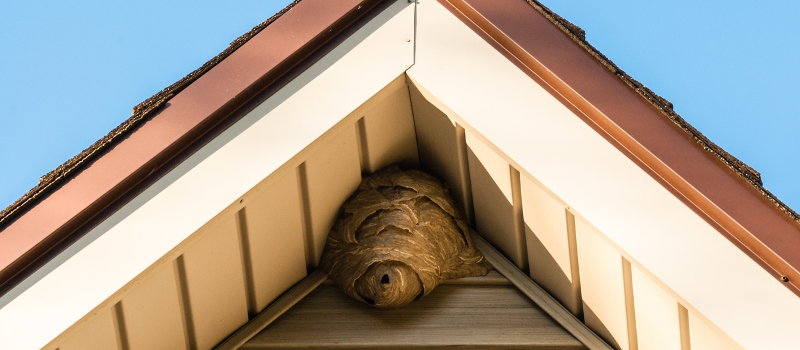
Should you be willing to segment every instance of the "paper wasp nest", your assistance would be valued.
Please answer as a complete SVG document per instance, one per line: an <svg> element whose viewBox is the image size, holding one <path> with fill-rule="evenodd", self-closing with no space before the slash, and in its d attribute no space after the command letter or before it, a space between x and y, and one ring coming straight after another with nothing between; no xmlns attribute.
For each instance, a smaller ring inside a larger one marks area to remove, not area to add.
<svg viewBox="0 0 800 350"><path fill-rule="evenodd" d="M390 166L364 178L355 193L343 204L338 217L328 236L320 266L349 296L379 308L389 309L400 307L430 292L445 279L484 275L492 268L476 250L470 238L468 229L449 194L437 178L418 170L403 171L396 166Z"/></svg>

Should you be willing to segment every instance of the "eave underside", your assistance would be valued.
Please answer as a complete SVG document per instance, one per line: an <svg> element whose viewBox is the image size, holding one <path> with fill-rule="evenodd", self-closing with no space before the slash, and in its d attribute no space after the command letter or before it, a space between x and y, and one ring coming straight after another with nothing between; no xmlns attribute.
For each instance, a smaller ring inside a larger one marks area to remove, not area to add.
<svg viewBox="0 0 800 350"><path fill-rule="evenodd" d="M608 342L626 350L657 343L666 328L670 343L692 342L697 348L710 339L726 346L743 337L751 344L758 344L759 333L726 316L727 299L759 306L757 325L775 334L767 338L777 344L794 335L778 330L792 322L776 322L786 316L768 306L788 300L781 285L765 280L762 271L664 190L655 175L629 156L621 157L606 144L614 140L598 138L583 109L523 70L524 65L514 66L434 2L418 4L399 1L293 81L296 84L251 109L241 122L197 150L70 254L85 258L87 270L67 260L83 283L72 283L59 290L86 311L46 331L61 350L101 334L104 341L118 342L120 331L130 343L122 348L147 348L147 338L159 329L179 346L210 348L273 302L289 287L315 268L328 227L340 204L351 193L362 174L398 162L418 166L447 180L463 209L485 237L566 308ZM685 254L696 262L708 254L695 254L697 250L724 251L724 258L745 267L734 272L755 276L756 287L721 277L735 265L690 264L690 268L649 253L652 249L629 233L654 235L673 254ZM571 150L586 147L567 159L584 159L587 153L603 155L601 150L623 165L637 182L616 183L622 176L591 186L579 176L615 170L603 166L581 168L595 159L576 165L556 159ZM649 211L630 205L638 200L618 200L626 185L640 184L668 203L679 220L642 220L662 207ZM780 296L774 300L749 300L748 287ZM671 233L662 228L685 220L699 230L675 230ZM448 57L460 48L434 51L458 41L471 53ZM492 126L519 112L516 121L503 126L502 135ZM583 194L614 185L623 190L590 196ZM263 220L257 213L267 210L286 221ZM567 143L558 143L578 132L587 137ZM104 258L113 263L103 267L88 266ZM710 285L707 289L683 282L697 280ZM553 143L537 143L563 130ZM694 233L689 239L669 241L682 234ZM165 304L150 303L154 292ZM95 238L106 249L91 249ZM112 259L105 256L118 248L120 254ZM435 28L453 32L447 36L430 29ZM152 316L170 311L173 316L159 318ZM132 246L148 254L130 254ZM61 260L43 275L60 268ZM267 140L281 140L280 148ZM541 157L545 151L564 150Z"/></svg>

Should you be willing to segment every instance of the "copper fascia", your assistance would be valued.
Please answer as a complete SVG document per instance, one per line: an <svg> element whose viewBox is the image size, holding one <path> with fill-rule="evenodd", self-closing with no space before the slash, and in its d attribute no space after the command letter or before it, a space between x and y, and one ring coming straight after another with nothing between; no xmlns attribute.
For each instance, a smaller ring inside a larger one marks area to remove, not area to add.
<svg viewBox="0 0 800 350"><path fill-rule="evenodd" d="M107 215L108 208L120 207L120 200L130 200L130 190L162 172L164 166L220 125L239 108L267 89L274 90L272 85L283 84L283 75L308 59L318 50L385 0L302 0L216 65L175 95L120 140L109 146L41 198L0 227L0 293L9 286L4 285L79 230L83 230L88 223L97 221L98 214Z"/></svg>
<svg viewBox="0 0 800 350"><path fill-rule="evenodd" d="M706 150L687 133L661 111L635 91L530 4L521 0L438 0L481 36L524 70L528 70L575 109L579 111L585 121L619 149L625 150L630 158L719 231L796 294L800 295L800 224L778 207L756 187L726 164L716 155Z"/></svg>

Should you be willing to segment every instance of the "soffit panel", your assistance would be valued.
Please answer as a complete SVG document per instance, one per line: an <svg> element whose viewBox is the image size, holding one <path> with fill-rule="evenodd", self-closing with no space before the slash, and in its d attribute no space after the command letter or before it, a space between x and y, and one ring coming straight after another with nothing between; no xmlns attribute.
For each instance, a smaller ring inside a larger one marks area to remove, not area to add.
<svg viewBox="0 0 800 350"><path fill-rule="evenodd" d="M627 75L582 39L582 34L566 34L536 9L541 5L514 0L448 0L475 21L526 67L533 70L607 133L657 173L678 192L725 230L723 234L741 242L741 249L757 261L761 260L775 277L788 276L788 287L798 293L793 280L800 280L799 266L800 227L797 215L762 187L759 174L711 142L675 113L670 103L656 95ZM563 23L572 32L571 24Z"/></svg>
<svg viewBox="0 0 800 350"><path fill-rule="evenodd" d="M2 297L0 313L0 347L18 349L39 349L103 302L139 275L149 267L157 268L157 261L169 261L165 255L263 179L302 151L308 145L405 71L413 62L414 4L398 0L295 79L90 232L86 236L40 270L30 279Z"/></svg>
<svg viewBox="0 0 800 350"><path fill-rule="evenodd" d="M306 275L307 267L313 268L316 263L317 246L326 239L314 232L326 232L331 221L337 216L339 205L352 193L352 180L359 178L359 152L365 159L369 153L382 160L389 159L408 164L418 163L414 144L405 143L402 150L393 149L384 153L370 153L369 149L389 149L386 145L414 138L413 119L409 111L408 90L401 75L322 135L305 149L242 196L155 264L160 265L159 272L144 272L101 305L60 335L44 349L59 348L79 330L82 324L96 322L97 315L112 310L117 321L106 333L94 332L91 339L103 339L116 332L121 349L150 349L146 344L164 344L184 342L191 348L210 348L264 309L281 303L276 299ZM362 116L383 116L371 121L362 137L356 137L354 128L365 120ZM412 125L410 129L397 128L397 124ZM163 317L164 310L178 319ZM318 183L321 178L327 183L323 187ZM389 133L395 137L384 138Z"/></svg>
<svg viewBox="0 0 800 350"><path fill-rule="evenodd" d="M763 269L584 122L572 111L434 0L418 4L416 62L407 74L451 119L471 130L503 155L526 176L535 178L573 207L577 213L597 227L638 263L654 274L674 291L743 345L752 349L800 342L800 335L792 331L800 325L791 315L800 311L800 300Z"/></svg>

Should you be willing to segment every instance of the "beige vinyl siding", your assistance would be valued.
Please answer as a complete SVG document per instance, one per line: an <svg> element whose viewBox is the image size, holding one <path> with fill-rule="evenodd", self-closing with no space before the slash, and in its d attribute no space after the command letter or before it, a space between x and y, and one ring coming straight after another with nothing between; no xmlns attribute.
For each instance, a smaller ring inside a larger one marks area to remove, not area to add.
<svg viewBox="0 0 800 350"><path fill-rule="evenodd" d="M178 289L172 265L162 267L140 285L133 288L120 303L122 307L127 341L129 350L186 349L186 339L184 334L181 308Z"/></svg>
<svg viewBox="0 0 800 350"><path fill-rule="evenodd" d="M232 215L207 228L210 232L193 246L188 249L182 258L185 270L186 281L184 297L189 297L183 304L189 307L188 315L191 319L194 331L189 335L194 338L197 349L208 349L217 344L248 320L243 271L241 264L240 247L238 240L235 219Z"/></svg>
<svg viewBox="0 0 800 350"><path fill-rule="evenodd" d="M634 296L637 336L640 349L666 350L671 349L681 349L681 337L679 315L679 305L677 301L637 268L632 267L632 277Z"/></svg>
<svg viewBox="0 0 800 350"><path fill-rule="evenodd" d="M174 252L175 258L130 288L123 289L119 306L113 306L87 320L87 328L77 328L59 348L86 348L95 343L102 350L111 339L116 346L119 332L121 341L128 349L210 349L248 321L307 274L307 254L311 251L311 264L316 265L327 235L342 202L356 189L361 177L361 154L372 154L371 162L377 167L389 162L414 165L419 162L408 89L404 77L400 76L334 127L207 223ZM370 152L358 146L362 139L357 130L362 116L367 116L366 138ZM123 328L118 332L111 313L123 310Z"/></svg>
<svg viewBox="0 0 800 350"><path fill-rule="evenodd" d="M571 256L570 244L576 244L569 239L568 225L566 207L546 192L527 177L522 177L521 184L525 230L531 278L538 283L571 311L575 315L582 314L582 303L580 295L580 278L574 274L572 270L577 271L577 256Z"/></svg>
<svg viewBox="0 0 800 350"><path fill-rule="evenodd" d="M733 345L713 327L710 327L704 319L700 317L695 313L689 311L689 324L691 349L698 350L726 350L743 349Z"/></svg>
<svg viewBox="0 0 800 350"><path fill-rule="evenodd" d="M637 348L629 343L629 330L626 301L625 284L623 273L623 258L618 252L608 245L587 225L580 220L576 222L577 246L580 268L581 290L585 323L593 330L611 344L625 350Z"/></svg>
<svg viewBox="0 0 800 350"><path fill-rule="evenodd" d="M296 176L287 173L275 183L249 201L245 207L241 209L245 220L244 227L250 253L252 268L253 294L255 298L255 312L261 311L287 289L306 276L306 266L304 236L301 217L299 189Z"/></svg>
<svg viewBox="0 0 800 350"><path fill-rule="evenodd" d="M410 84L409 89L414 119L415 129L419 152L419 158L420 168L435 175L446 183L458 206L467 217L468 222L472 223L472 201L471 188L468 182L468 171L466 167L462 168L461 159L467 155L461 153L462 149L460 144L459 132L463 132L447 115L429 102L421 93L415 85Z"/></svg>
<svg viewBox="0 0 800 350"><path fill-rule="evenodd" d="M524 237L522 232L518 232L514 211L514 198L511 180L512 176L511 168L508 162L494 152L482 142L474 137L471 133L466 132L466 140L468 151L469 169L475 215L475 228L491 243L502 252L522 270L527 270L528 264Z"/></svg>
<svg viewBox="0 0 800 350"><path fill-rule="evenodd" d="M118 342L116 329L111 310L107 309L95 315L82 327L76 330L58 349L61 350L113 350L120 349Z"/></svg>
<svg viewBox="0 0 800 350"><path fill-rule="evenodd" d="M301 186L307 185L309 213L311 217L310 227L305 228L311 230L312 234L306 236L311 239L311 256L310 267L316 267L322 254L328 233L335 220L341 205L356 189L361 179L361 167L359 157L358 142L355 125L350 124L331 140L322 145L317 151L309 155L305 162L305 179L301 179Z"/></svg>
<svg viewBox="0 0 800 350"><path fill-rule="evenodd" d="M409 167L418 167L419 161L415 128L412 114L410 97L407 87L403 86L386 97L378 106L366 113L363 118L365 144L362 147L362 152L367 154L368 164L362 164L363 171L370 173L392 164L399 163Z"/></svg>

